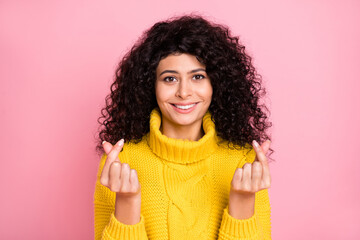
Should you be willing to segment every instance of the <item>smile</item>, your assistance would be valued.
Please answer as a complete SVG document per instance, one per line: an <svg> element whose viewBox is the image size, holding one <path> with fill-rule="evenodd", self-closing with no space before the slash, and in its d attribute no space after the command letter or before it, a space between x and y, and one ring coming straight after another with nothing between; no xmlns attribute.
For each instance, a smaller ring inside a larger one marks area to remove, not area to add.
<svg viewBox="0 0 360 240"><path fill-rule="evenodd" d="M188 113L195 109L195 107L197 104L198 103L194 103L190 104L185 104L187 105L181 104L182 105L178 104L171 104L176 111L180 113Z"/></svg>
<svg viewBox="0 0 360 240"><path fill-rule="evenodd" d="M188 105L178 105L174 104L175 107L186 110L187 109L188 109L196 105L196 103Z"/></svg>

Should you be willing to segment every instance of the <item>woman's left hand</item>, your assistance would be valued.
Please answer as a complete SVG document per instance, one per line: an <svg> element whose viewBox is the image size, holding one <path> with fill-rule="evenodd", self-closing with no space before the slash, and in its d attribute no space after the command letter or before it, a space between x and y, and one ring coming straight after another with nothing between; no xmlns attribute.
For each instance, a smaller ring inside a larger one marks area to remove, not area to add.
<svg viewBox="0 0 360 240"><path fill-rule="evenodd" d="M254 140L252 144L256 153L256 157L253 163L245 163L242 168L237 168L234 174L231 184L230 194L229 201L229 214L233 217L239 219L246 219L252 217L254 213L255 197L255 193L261 190L269 188L271 184L271 180L269 167L268 162L266 155L270 147L270 141L268 140L264 142L261 146Z"/></svg>

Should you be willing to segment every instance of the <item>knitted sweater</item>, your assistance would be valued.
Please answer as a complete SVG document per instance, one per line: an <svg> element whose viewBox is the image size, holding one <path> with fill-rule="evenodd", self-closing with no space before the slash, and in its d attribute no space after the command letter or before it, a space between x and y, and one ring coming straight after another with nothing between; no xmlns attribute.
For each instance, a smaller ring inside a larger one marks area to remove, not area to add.
<svg viewBox="0 0 360 240"><path fill-rule="evenodd" d="M131 142L125 144L123 150L119 155L120 161L128 163L130 167L137 170L139 181L141 185L141 213L140 222L134 225L127 225L120 222L114 217L115 193L99 183L99 179L106 159L105 154L101 157L94 194L95 228L95 239L151 239L155 240L170 239L194 239L198 240L223 239L271 239L270 212L269 198L267 189L257 192L255 196L255 209L254 214L251 218L238 220L228 214L228 203L231 180L237 167L241 167L247 162L253 163L255 156L254 150L249 146L240 150L229 149L226 144L219 144L220 138L216 136L215 126L209 113L204 116L203 121L204 136L199 141L180 140L167 137L160 132L161 116L158 110L153 110L150 119L150 132L142 138L141 142L136 144Z"/></svg>

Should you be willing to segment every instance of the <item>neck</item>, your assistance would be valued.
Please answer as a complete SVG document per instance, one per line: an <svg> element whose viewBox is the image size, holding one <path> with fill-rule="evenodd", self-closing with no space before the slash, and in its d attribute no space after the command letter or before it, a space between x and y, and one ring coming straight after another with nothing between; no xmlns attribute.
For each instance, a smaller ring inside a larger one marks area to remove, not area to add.
<svg viewBox="0 0 360 240"><path fill-rule="evenodd" d="M199 121L191 125L187 126L178 125L174 129L173 125L168 124L166 120L165 122L162 116L162 123L160 127L160 130L162 134L170 138L188 140L193 141L197 141L203 137L204 135L204 131L202 127L202 121Z"/></svg>
<svg viewBox="0 0 360 240"><path fill-rule="evenodd" d="M217 149L218 145L217 146L218 139L216 135L215 126L214 122L211 120L211 116L209 112L205 114L201 122L202 125L195 128L197 135L195 134L191 136L189 135L180 134L179 131L171 132L176 138L169 137L160 132L160 127L162 124L162 117L160 112L158 109L154 109L151 113L150 118L150 131L147 137L147 141L154 154L167 161L179 164L186 164L198 162L207 158ZM188 139L190 138L195 139L199 137L203 128L204 134L200 139L194 141ZM165 122L162 129L166 132L168 130ZM192 132L190 128L183 128L187 131Z"/></svg>

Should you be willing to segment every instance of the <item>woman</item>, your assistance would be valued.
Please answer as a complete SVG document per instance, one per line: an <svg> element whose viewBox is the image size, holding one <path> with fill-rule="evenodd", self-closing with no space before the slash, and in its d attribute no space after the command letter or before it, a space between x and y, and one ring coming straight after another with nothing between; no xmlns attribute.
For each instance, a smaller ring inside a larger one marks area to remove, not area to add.
<svg viewBox="0 0 360 240"><path fill-rule="evenodd" d="M102 112L100 138L98 149L103 151L99 168L94 197L95 219L95 239L271 239L270 226L270 204L267 190L270 186L270 175L266 154L270 147L270 142L265 130L270 127L264 107L258 101L264 93L260 77L256 72L237 37L232 37L226 27L211 23L199 16L183 16L157 23L145 33L119 64L115 81L111 87L111 93L107 98L107 105Z"/></svg>

